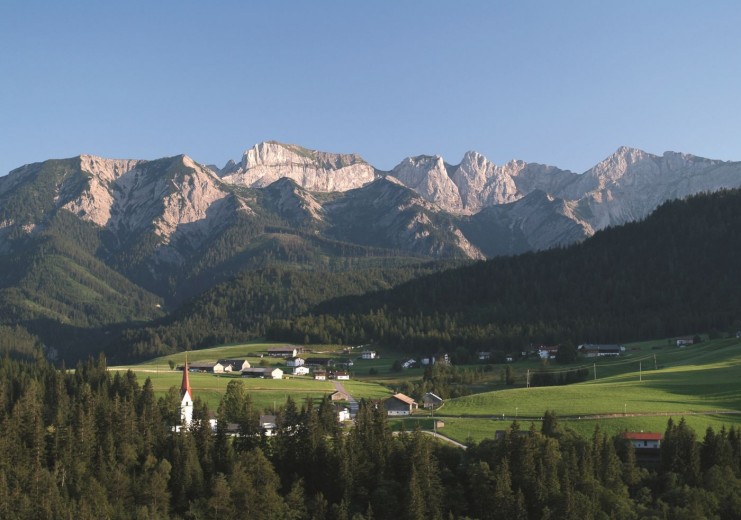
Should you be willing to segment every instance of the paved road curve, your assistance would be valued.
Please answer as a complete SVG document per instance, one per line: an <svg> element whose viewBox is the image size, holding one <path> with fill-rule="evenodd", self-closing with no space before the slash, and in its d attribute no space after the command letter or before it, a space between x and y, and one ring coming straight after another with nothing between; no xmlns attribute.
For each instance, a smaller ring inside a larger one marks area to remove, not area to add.
<svg viewBox="0 0 741 520"><path fill-rule="evenodd" d="M357 413L359 407L358 403L355 398L346 391L342 383L336 380L332 380L336 390L345 394L348 396L348 407L351 417L355 417Z"/></svg>

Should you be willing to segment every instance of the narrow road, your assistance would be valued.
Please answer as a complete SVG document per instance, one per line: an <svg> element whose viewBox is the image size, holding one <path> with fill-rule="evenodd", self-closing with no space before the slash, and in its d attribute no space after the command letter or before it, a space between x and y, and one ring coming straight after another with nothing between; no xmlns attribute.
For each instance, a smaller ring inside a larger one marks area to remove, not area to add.
<svg viewBox="0 0 741 520"><path fill-rule="evenodd" d="M342 383L336 380L332 380L336 390L348 396L348 407L351 417L355 417L357 413L359 407L358 403L354 397L347 392Z"/></svg>

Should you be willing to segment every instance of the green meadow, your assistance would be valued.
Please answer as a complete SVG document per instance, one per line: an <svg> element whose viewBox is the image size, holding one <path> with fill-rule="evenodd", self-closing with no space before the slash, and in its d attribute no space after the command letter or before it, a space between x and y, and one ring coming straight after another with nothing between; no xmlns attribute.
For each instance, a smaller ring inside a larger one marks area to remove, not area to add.
<svg viewBox="0 0 741 520"><path fill-rule="evenodd" d="M446 421L445 434L460 441L470 438L477 440L492 436L495 431L517 419L523 428L540 427L540 419L546 410L552 410L558 415L563 426L589 436L598 423L602 430L614 433L625 430L664 431L669 416L677 420L682 416L701 435L708 426L718 429L723 425L741 425L741 371L741 343L736 338L706 342L682 348L662 348L667 342L651 342L630 346L627 356L612 361L601 360L597 367L597 378L582 383L564 386L507 389L448 400L436 414ZM612 372L618 375L600 376ZM662 350L654 349L661 344Z"/></svg>
<svg viewBox="0 0 741 520"><path fill-rule="evenodd" d="M575 366L547 365L532 360L510 364L517 376L518 385L510 387L503 385L499 374L505 367L497 364L488 376L492 380L476 386L489 391L449 400L434 415L445 423L440 433L461 442L491 438L497 430L505 429L516 419L523 428L540 428L540 419L546 410L554 410L564 428L589 436L597 425L609 434L624 431L664 431L669 416L677 420L682 417L700 434L709 426L718 429L724 425L741 425L741 341L734 338L708 341L679 349L669 339L627 345L625 355L614 359L584 360ZM300 403L308 398L319 399L335 390L333 383L288 375L282 380L242 379L237 376L190 373L190 379L195 395L205 401L211 410L216 409L229 381L239 378L260 410L272 410L282 405L289 396ZM404 380L416 380L422 377L422 368L391 373L390 367L395 359L407 359L404 355L382 350L380 360L359 360L360 351L344 352L342 345L311 346L305 357L333 357L339 360L353 359L352 380L341 383L355 399L382 399L393 393L392 389ZM149 376L158 395L164 395L172 387L179 387L183 372L170 369L170 361L181 366L185 358L184 352L126 367L113 367L118 370L132 369L142 383ZM260 355L276 344L253 342L188 352L188 361L216 360L223 358L246 358L254 365L284 366L285 360ZM589 371L589 381L566 386L524 387L527 371L544 370L556 371L583 366ZM405 421L393 420L394 428L414 429L417 424L424 429L431 429L430 412L420 410L416 416Z"/></svg>

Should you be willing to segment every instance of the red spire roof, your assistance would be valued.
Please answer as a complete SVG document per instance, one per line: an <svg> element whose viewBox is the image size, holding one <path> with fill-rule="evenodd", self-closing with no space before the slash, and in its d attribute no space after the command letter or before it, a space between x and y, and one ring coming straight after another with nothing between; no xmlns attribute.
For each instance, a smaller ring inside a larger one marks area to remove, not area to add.
<svg viewBox="0 0 741 520"><path fill-rule="evenodd" d="M185 395L186 391L192 399L192 390L189 381L189 375L187 359L187 354L186 354L184 367L183 370L183 377L181 385L181 399Z"/></svg>

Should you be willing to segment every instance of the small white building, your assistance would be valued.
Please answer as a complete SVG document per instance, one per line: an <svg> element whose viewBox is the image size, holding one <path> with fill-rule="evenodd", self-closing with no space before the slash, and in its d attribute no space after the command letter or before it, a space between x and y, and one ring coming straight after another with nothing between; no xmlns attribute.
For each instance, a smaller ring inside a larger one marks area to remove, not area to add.
<svg viewBox="0 0 741 520"><path fill-rule="evenodd" d="M349 421L350 419L350 413L348 409L349 408L343 408L338 411L338 418L339 422Z"/></svg>
<svg viewBox="0 0 741 520"><path fill-rule="evenodd" d="M275 415L261 415L259 418L260 429L261 428L266 436L274 436L277 430L276 417Z"/></svg>
<svg viewBox="0 0 741 520"><path fill-rule="evenodd" d="M317 380L323 380L321 381L327 380L327 375L326 371L322 370L318 370L314 372L314 379Z"/></svg>
<svg viewBox="0 0 741 520"><path fill-rule="evenodd" d="M544 359L546 360L551 359L555 359L558 352L559 346L541 346L538 348L538 352L540 359Z"/></svg>
<svg viewBox="0 0 741 520"><path fill-rule="evenodd" d="M295 367L302 366L305 364L305 360L303 358L299 357L291 357L286 360L286 365L289 367Z"/></svg>
<svg viewBox="0 0 741 520"><path fill-rule="evenodd" d="M351 375L347 372L343 371L337 371L339 372L335 372L334 376L336 380L349 380Z"/></svg>
<svg viewBox="0 0 741 520"><path fill-rule="evenodd" d="M366 350L368 351L363 351L361 354L361 358L365 360L370 360L374 359L378 356L377 355L376 351Z"/></svg>
<svg viewBox="0 0 741 520"><path fill-rule="evenodd" d="M310 371L308 367L302 366L296 366L293 370L293 375L308 375Z"/></svg>

